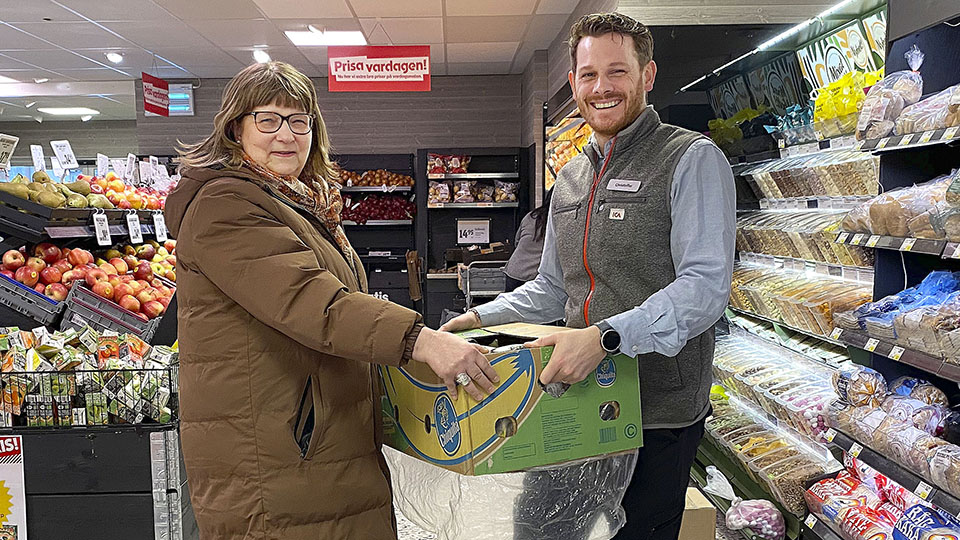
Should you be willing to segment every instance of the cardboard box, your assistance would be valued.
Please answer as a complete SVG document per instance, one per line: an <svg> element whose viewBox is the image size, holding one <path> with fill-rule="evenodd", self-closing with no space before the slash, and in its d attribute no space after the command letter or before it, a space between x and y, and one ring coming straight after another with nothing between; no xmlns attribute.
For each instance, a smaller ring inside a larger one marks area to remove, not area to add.
<svg viewBox="0 0 960 540"><path fill-rule="evenodd" d="M717 513L716 509L704 495L696 487L688 487L686 495L685 508L678 540L716 540L716 525Z"/></svg>
<svg viewBox="0 0 960 540"><path fill-rule="evenodd" d="M638 362L623 355L603 359L592 377L570 387L559 399L544 393L537 380L553 351L551 347L535 349L517 349L486 355L502 380L493 393L478 404L463 390L453 401L445 386L425 363L413 362L402 368L379 366L384 390L382 401L387 444L412 456L462 474L477 475L515 471L588 457L631 450L642 446ZM530 325L512 325L469 332L483 342L520 343L565 329Z"/></svg>

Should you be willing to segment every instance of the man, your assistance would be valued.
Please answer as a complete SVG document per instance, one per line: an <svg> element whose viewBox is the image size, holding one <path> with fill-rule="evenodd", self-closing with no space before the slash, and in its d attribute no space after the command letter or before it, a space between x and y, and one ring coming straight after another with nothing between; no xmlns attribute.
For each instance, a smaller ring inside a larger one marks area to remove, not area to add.
<svg viewBox="0 0 960 540"><path fill-rule="evenodd" d="M572 28L569 41L572 64L569 81L581 113L595 133L587 149L561 169L555 187L538 278L451 321L441 329L452 331L519 321L542 323L564 318L571 330L534 341L531 346L555 345L552 358L541 374L541 383L576 383L591 375L605 355L623 353L639 360L644 444L623 503L628 522L615 539L675 539L679 533L689 473L709 410L715 325L728 301L735 245L735 190L731 169L719 149L710 140L694 132L661 123L655 110L645 102L657 74L650 31L642 24L618 13L583 16Z"/></svg>

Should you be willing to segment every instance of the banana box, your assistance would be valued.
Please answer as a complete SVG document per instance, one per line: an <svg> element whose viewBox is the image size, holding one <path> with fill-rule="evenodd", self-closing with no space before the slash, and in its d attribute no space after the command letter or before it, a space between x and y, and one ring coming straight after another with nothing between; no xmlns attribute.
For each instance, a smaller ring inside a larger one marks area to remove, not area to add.
<svg viewBox="0 0 960 540"><path fill-rule="evenodd" d="M462 474L477 475L508 472L630 450L643 446L638 361L623 355L604 358L591 376L567 389L557 398L544 391L537 379L552 355L553 347L526 349L515 345L565 329L532 325L506 325L463 333L478 342L500 346L486 357L501 378L494 392L479 403L462 390L454 401L443 383L425 363L411 362L401 368L379 366L383 389L382 403L386 444L415 457Z"/></svg>

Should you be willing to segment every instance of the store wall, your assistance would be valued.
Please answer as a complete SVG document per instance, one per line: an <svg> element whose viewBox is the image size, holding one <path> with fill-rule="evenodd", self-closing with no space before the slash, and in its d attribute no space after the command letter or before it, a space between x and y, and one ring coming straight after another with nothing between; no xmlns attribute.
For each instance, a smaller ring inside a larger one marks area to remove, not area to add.
<svg viewBox="0 0 960 540"><path fill-rule="evenodd" d="M586 14L593 13L615 11L620 0L581 0L554 41L548 49L548 93L551 97L562 86L568 83L568 73L570 69L570 62L569 49L567 42L569 28L581 17Z"/></svg>
<svg viewBox="0 0 960 540"><path fill-rule="evenodd" d="M336 153L412 153L418 148L441 147L520 146L522 141L521 75L497 75L493 76L453 76L432 78L432 92L378 93L328 93L326 79L315 79L322 112ZM177 139L194 142L209 134L227 79L204 79L194 93L196 117L144 117L142 110L141 88L137 86L137 136L142 154L170 155Z"/></svg>
<svg viewBox="0 0 960 540"><path fill-rule="evenodd" d="M11 162L15 165L26 166L32 164L30 144L42 145L49 165L49 157L52 153L49 143L52 140L69 140L76 156L80 159L95 159L97 153L104 153L112 157L124 157L129 153L138 153L136 120L111 120L82 122L76 121L14 122L0 122L0 132L21 137Z"/></svg>
<svg viewBox="0 0 960 540"><path fill-rule="evenodd" d="M534 207L542 200L543 161L538 157L543 155L543 117L542 108L543 104L548 98L547 86L548 66L548 54L546 50L539 50L534 53L523 74L521 84L523 120L522 118L521 146L528 147L532 144L536 144L536 169L535 188Z"/></svg>

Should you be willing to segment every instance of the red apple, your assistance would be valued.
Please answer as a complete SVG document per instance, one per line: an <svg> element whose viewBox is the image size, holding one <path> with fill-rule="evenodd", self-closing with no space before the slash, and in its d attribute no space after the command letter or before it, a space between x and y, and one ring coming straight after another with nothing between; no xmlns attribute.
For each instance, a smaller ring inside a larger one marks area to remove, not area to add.
<svg viewBox="0 0 960 540"><path fill-rule="evenodd" d="M15 271L25 264L25 259L23 254L16 250L8 250L3 256L2 260L4 268L11 271Z"/></svg>
<svg viewBox="0 0 960 540"><path fill-rule="evenodd" d="M81 266L93 261L93 257L91 253L81 249L72 249L68 255L68 260L72 265L77 266Z"/></svg>
<svg viewBox="0 0 960 540"><path fill-rule="evenodd" d="M168 252L172 253L176 247L176 241L174 240L168 239L168 240L164 242L164 247L166 248Z"/></svg>
<svg viewBox="0 0 960 540"><path fill-rule="evenodd" d="M176 281L176 270L174 269L170 269L172 270L167 271L164 277L169 280L175 283Z"/></svg>
<svg viewBox="0 0 960 540"><path fill-rule="evenodd" d="M117 302L120 306L129 311L136 313L140 311L141 303L133 296L128 294L123 296L120 296ZM119 293L115 291L115 295L119 296Z"/></svg>
<svg viewBox="0 0 960 540"><path fill-rule="evenodd" d="M162 304L163 304L165 312L171 300L171 297L161 297L156 300Z"/></svg>
<svg viewBox="0 0 960 540"><path fill-rule="evenodd" d="M104 298L109 300L113 300L114 296L114 290L112 286L106 281L97 281L92 287L93 292L98 295Z"/></svg>
<svg viewBox="0 0 960 540"><path fill-rule="evenodd" d="M92 287L99 282L105 282L109 285L108 281L109 277L103 270L97 269L92 269L86 273L85 280L88 285Z"/></svg>
<svg viewBox="0 0 960 540"><path fill-rule="evenodd" d="M142 280L148 282L154 279L153 272L149 262L145 261L141 261L137 266L134 271L134 275L137 280Z"/></svg>
<svg viewBox="0 0 960 540"><path fill-rule="evenodd" d="M110 258L109 263L115 267L117 273L122 274L126 274L129 269L129 267L123 259L119 258Z"/></svg>
<svg viewBox="0 0 960 540"><path fill-rule="evenodd" d="M165 258L166 262L172 266L176 266L177 263L176 256L172 255L170 255Z"/></svg>
<svg viewBox="0 0 960 540"><path fill-rule="evenodd" d="M126 283L132 288L134 292L133 291L134 296L135 296L145 288L138 281L134 280L135 281L130 281Z"/></svg>
<svg viewBox="0 0 960 540"><path fill-rule="evenodd" d="M0 269L0 274L1 274L11 279L15 279L15 275L14 272L9 270L5 268L1 268L3 269Z"/></svg>
<svg viewBox="0 0 960 540"><path fill-rule="evenodd" d="M139 259L148 261L152 259L156 254L156 249L152 245L148 244L144 244L136 248L136 255Z"/></svg>
<svg viewBox="0 0 960 540"><path fill-rule="evenodd" d="M164 309L163 305L157 301L153 300L142 304L141 312L151 319L155 318L159 316L163 313Z"/></svg>
<svg viewBox="0 0 960 540"><path fill-rule="evenodd" d="M115 266L109 263L104 262L97 267L104 272L109 275L119 275L118 271Z"/></svg>
<svg viewBox="0 0 960 540"><path fill-rule="evenodd" d="M66 286L60 283L53 283L46 286L44 294L48 297L57 301L64 301L67 297L69 292Z"/></svg>
<svg viewBox="0 0 960 540"><path fill-rule="evenodd" d="M121 283L127 283L135 280L134 276L131 274L125 274L119 276Z"/></svg>
<svg viewBox="0 0 960 540"><path fill-rule="evenodd" d="M122 282L114 287L115 291L115 295L117 298L121 298L124 296L136 296L136 290L128 283L124 283Z"/></svg>
<svg viewBox="0 0 960 540"><path fill-rule="evenodd" d="M58 269L62 274L68 271L73 269L73 265L69 261L65 259L61 259L56 261L52 266Z"/></svg>
<svg viewBox="0 0 960 540"><path fill-rule="evenodd" d="M156 287L159 296L162 297L167 297L171 296L171 289L162 284L158 287Z"/></svg>
<svg viewBox="0 0 960 540"><path fill-rule="evenodd" d="M138 266L139 260L133 255L128 254L122 257L123 261L127 264L128 271L132 271Z"/></svg>
<svg viewBox="0 0 960 540"><path fill-rule="evenodd" d="M63 275L61 281L62 284L69 288L76 281L84 281L85 275L82 271L75 269L67 271Z"/></svg>
<svg viewBox="0 0 960 540"><path fill-rule="evenodd" d="M50 266L40 271L40 281L45 285L47 285L60 282L62 278L62 273L54 266Z"/></svg>
<svg viewBox="0 0 960 540"><path fill-rule="evenodd" d="M43 270L47 266L43 259L36 257L31 257L26 260L26 266L34 270L38 273Z"/></svg>
<svg viewBox="0 0 960 540"><path fill-rule="evenodd" d="M150 280L150 285L156 289L158 289L158 290L162 287L164 287L164 283L158 278L155 277L154 279Z"/></svg>
<svg viewBox="0 0 960 540"><path fill-rule="evenodd" d="M130 202L123 198L120 198L118 203L115 205L120 209L132 209L133 207Z"/></svg>
<svg viewBox="0 0 960 540"><path fill-rule="evenodd" d="M140 319L145 322L149 322L149 318L144 314L140 312L133 314L136 316Z"/></svg>
<svg viewBox="0 0 960 540"><path fill-rule="evenodd" d="M100 194L104 194L105 190L104 189L101 185L97 184L91 184L90 188L91 192L91 193Z"/></svg>
<svg viewBox="0 0 960 540"><path fill-rule="evenodd" d="M147 302L154 301L158 298L158 296L155 289L149 288L141 291L135 296L142 304L146 304Z"/></svg>
<svg viewBox="0 0 960 540"><path fill-rule="evenodd" d="M111 275L107 274L109 275L107 282L111 284L114 288L115 288L122 283L121 282L118 275Z"/></svg>
<svg viewBox="0 0 960 540"><path fill-rule="evenodd" d="M34 291L35 291L41 294L44 294L46 285L42 283L37 283L34 287Z"/></svg>
<svg viewBox="0 0 960 540"><path fill-rule="evenodd" d="M136 256L136 249L132 246L128 244L123 247L123 251L124 255L129 255Z"/></svg>
<svg viewBox="0 0 960 540"><path fill-rule="evenodd" d="M22 266L24 267L18 268L15 274L15 279L31 288L35 286L39 279L39 273L35 270L27 266Z"/></svg>
<svg viewBox="0 0 960 540"><path fill-rule="evenodd" d="M61 256L61 252L60 248L50 243L41 243L35 246L34 251L34 256L42 259L49 264L56 262Z"/></svg>

